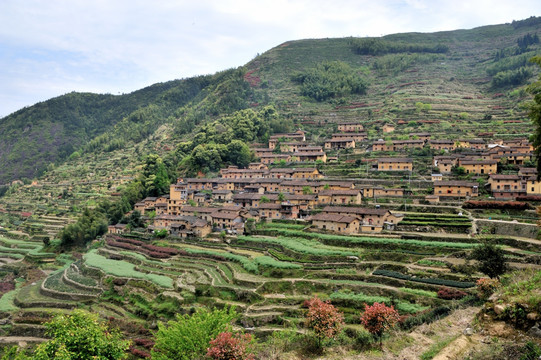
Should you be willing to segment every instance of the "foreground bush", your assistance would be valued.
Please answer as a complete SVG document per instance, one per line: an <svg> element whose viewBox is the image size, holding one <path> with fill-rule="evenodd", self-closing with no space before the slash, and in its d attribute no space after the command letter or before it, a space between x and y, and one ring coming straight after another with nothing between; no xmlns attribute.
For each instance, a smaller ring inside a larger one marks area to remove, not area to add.
<svg viewBox="0 0 541 360"><path fill-rule="evenodd" d="M309 306L306 318L306 326L313 331L317 339L317 346L321 348L322 340L326 338L331 339L335 337L341 330L344 323L343 318L343 314L328 301L325 302L316 297L309 301Z"/></svg>
<svg viewBox="0 0 541 360"><path fill-rule="evenodd" d="M159 323L155 341L155 345L152 351L152 359L157 360L186 360L202 358L206 353L211 341L216 338L220 333L231 330L231 322L237 315L232 308L219 310L215 309L211 311L207 309L200 309L192 315L177 315L176 320L169 321L167 324Z"/></svg>
<svg viewBox="0 0 541 360"><path fill-rule="evenodd" d="M476 282L478 295L479 298L485 300L489 298L495 291L498 287L499 287L500 283L497 279L481 278Z"/></svg>
<svg viewBox="0 0 541 360"><path fill-rule="evenodd" d="M74 310L71 314L67 315L62 314L57 316L51 321L45 324L46 328L46 335L51 337L52 339L39 345L32 359L40 360L59 359L75 359L86 360L97 359L112 360L125 359L127 355L125 351L129 348L130 342L122 340L120 332L114 329L110 329L104 322L99 321L98 316L94 314L87 313L81 310Z"/></svg>
<svg viewBox="0 0 541 360"><path fill-rule="evenodd" d="M383 333L394 326L400 318L398 313L393 306L388 307L384 304L375 302L372 306L365 305L365 311L361 317L361 323L370 333L378 338L380 346L381 348Z"/></svg>
<svg viewBox="0 0 541 360"><path fill-rule="evenodd" d="M215 339L210 342L211 347L207 348L207 357L216 360L255 360L254 355L249 352L248 347L252 340L251 334L244 334L240 335L229 332L221 332Z"/></svg>

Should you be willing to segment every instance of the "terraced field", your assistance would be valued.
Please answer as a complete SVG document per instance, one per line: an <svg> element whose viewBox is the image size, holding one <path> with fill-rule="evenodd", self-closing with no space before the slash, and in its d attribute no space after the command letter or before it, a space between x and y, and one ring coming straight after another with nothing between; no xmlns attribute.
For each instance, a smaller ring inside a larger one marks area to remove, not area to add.
<svg viewBox="0 0 541 360"><path fill-rule="evenodd" d="M358 314L365 303L382 302L395 306L403 317L403 324L415 323L432 311L457 307L457 302L439 298L436 293L443 287L471 292L478 274L469 275L458 271L454 264L462 259L465 253L478 245L476 239L446 237L425 239L401 238L389 236L348 236L314 233L301 224L279 222L261 224L253 235L226 238L225 242L218 238L190 241L171 239L156 241L146 238L107 236L100 247L91 251L75 262L71 261L52 273L44 280L21 287L3 298L11 310L24 312L40 307L39 313L49 308L69 309L77 306L88 307L107 316L122 316L142 320L166 318L177 311L188 312L196 306L235 306L242 315L237 325L263 335L273 330L295 327L302 331L305 301L315 295L330 300L344 312L347 326L356 326L359 321ZM517 243L517 247L505 246L512 262L538 267L529 260L541 253L541 247ZM1 239L5 245L11 244L15 254L34 251L29 242ZM523 245L530 250L521 253L519 248ZM25 322L22 315L19 326Z"/></svg>

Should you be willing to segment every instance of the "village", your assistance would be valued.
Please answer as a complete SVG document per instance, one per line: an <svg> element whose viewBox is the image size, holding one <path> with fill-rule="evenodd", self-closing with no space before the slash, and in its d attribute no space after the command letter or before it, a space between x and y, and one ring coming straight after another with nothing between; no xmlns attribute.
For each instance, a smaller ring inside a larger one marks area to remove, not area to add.
<svg viewBox="0 0 541 360"><path fill-rule="evenodd" d="M164 230L172 236L202 238L215 231L225 231L230 234L243 234L247 223L276 220L298 220L306 222L314 230L349 234L376 233L395 229L403 218L403 213L380 206L382 202L424 204L451 204L455 206L484 194L486 199L536 201L541 194L541 185L537 178L537 170L531 166L533 146L524 138L506 140L490 139L463 139L451 140L431 139L431 133L409 133L410 140L380 140L369 142L360 122L349 121L338 124L336 133L321 146L308 142L304 131L274 135L269 138L268 147L254 143L252 149L259 162L250 163L246 169L230 166L221 170L218 177L181 178L170 186L170 193L157 197L148 197L134 206L149 221L148 232ZM342 178L326 176L319 168L323 164L337 163L345 157L345 163L357 166L346 158L353 152L367 154L360 162L367 171L357 178ZM431 164L423 164L431 174L424 176L416 172L415 164L426 159L403 156L416 149L426 149L432 156ZM396 181L373 181L373 174L392 174L403 182L396 185ZM109 225L108 233L118 234L126 232L126 224ZM518 173L498 172L498 165L511 165L518 169ZM386 123L382 128L383 135L392 134L396 126Z"/></svg>

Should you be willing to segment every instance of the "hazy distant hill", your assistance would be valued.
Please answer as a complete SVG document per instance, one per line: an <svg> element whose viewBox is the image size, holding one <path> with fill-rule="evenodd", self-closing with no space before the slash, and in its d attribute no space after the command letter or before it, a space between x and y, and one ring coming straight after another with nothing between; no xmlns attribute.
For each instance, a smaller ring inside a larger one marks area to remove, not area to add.
<svg viewBox="0 0 541 360"><path fill-rule="evenodd" d="M527 62L527 58L540 53L539 37L541 18L532 18L510 24L487 26L469 30L460 30L426 34L414 33L390 35L382 38L352 38L291 41L274 48L259 56L243 67L205 76L153 85L144 89L122 96L71 93L22 109L0 120L0 184L24 177L33 178L50 164L69 157L74 151L110 151L147 138L163 124L170 124L175 130L172 136L177 139L187 135L202 122L245 108L274 104L282 116L290 118L299 124L310 123L317 124L362 118L377 121L410 121L435 118L446 119L462 116L472 120L462 130L475 129L475 121L513 120L526 117L521 104L526 97L522 87L535 76L537 69ZM525 129L516 127L517 133Z"/></svg>

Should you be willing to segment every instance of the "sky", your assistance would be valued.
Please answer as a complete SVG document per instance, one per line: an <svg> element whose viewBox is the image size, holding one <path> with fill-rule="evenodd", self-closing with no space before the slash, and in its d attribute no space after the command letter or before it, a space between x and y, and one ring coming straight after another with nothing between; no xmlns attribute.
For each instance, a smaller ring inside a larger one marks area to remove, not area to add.
<svg viewBox="0 0 541 360"><path fill-rule="evenodd" d="M310 38L321 38L378 36L404 32L430 32L472 28L480 26L505 23L541 15L541 0L332 0L123 0L0 0L0 118L26 106L74 91L117 94L127 93L160 82L206 74L244 65L256 56L286 41Z"/></svg>

